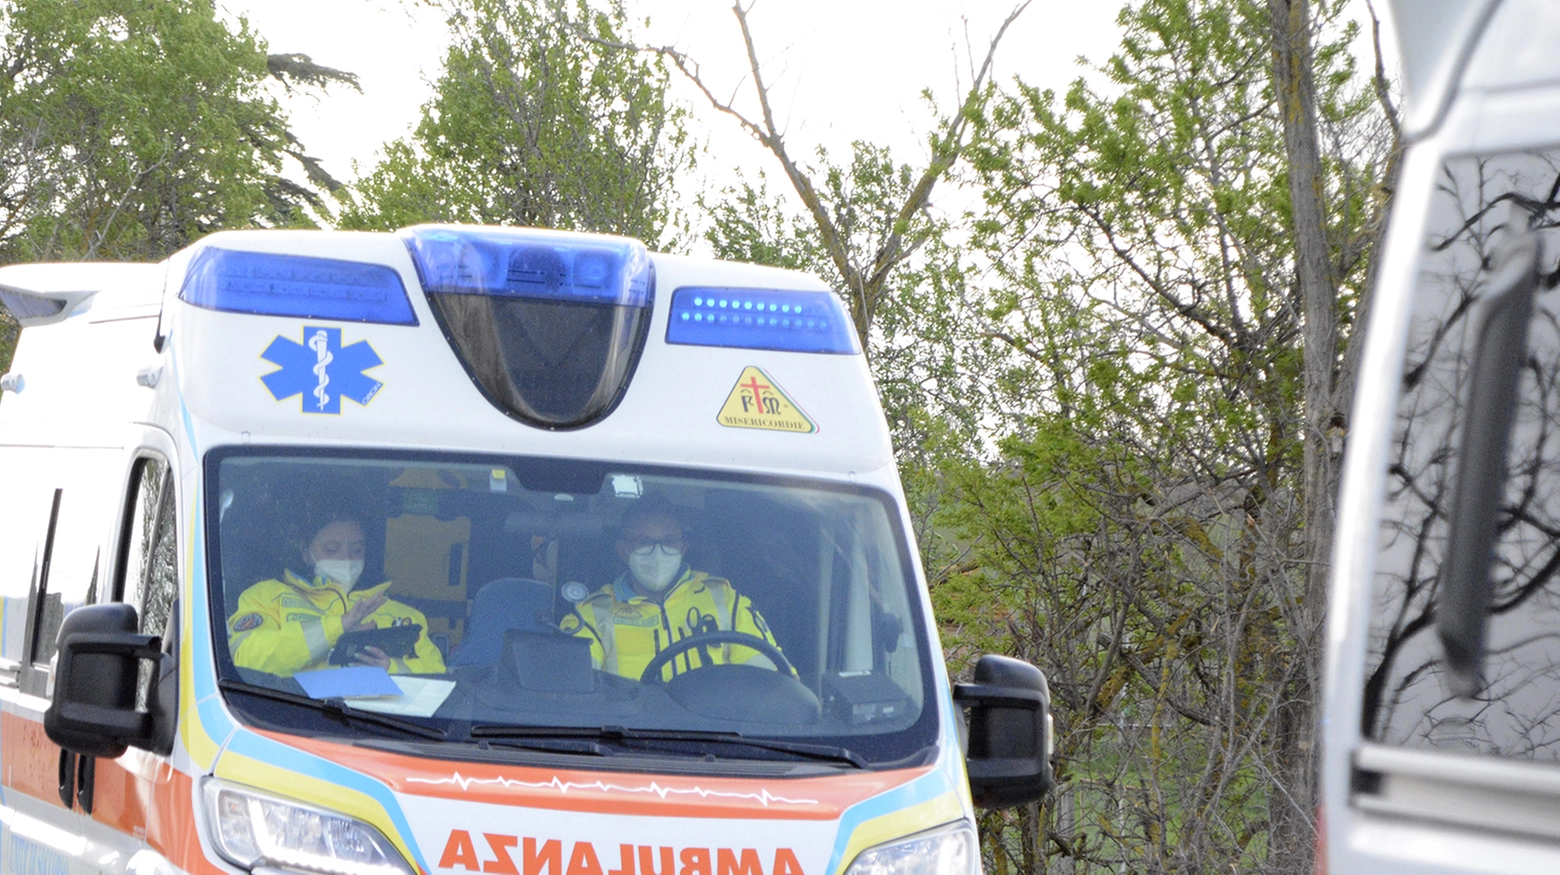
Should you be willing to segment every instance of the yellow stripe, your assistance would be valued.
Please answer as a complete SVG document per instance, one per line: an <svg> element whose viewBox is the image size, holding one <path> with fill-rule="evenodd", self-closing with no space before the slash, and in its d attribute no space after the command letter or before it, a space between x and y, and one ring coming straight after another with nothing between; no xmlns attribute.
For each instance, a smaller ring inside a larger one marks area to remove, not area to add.
<svg viewBox="0 0 1560 875"><path fill-rule="evenodd" d="M193 764L201 771L209 770L219 751L219 745L209 734L199 719L195 700L194 675L193 631L195 622L193 600L187 593L181 593L181 624L180 661L179 734ZM194 560L193 539L197 536L195 514L190 514L184 552L186 560L184 581L185 587L193 586L194 572Z"/></svg>
<svg viewBox="0 0 1560 875"><path fill-rule="evenodd" d="M391 841L408 860L414 859L412 851L393 824L384 807L370 796L312 776L281 769L272 764L228 751L217 765L216 776L304 804L334 811L372 825Z"/></svg>
<svg viewBox="0 0 1560 875"><path fill-rule="evenodd" d="M863 822L852 833L841 860L841 872L845 871L861 852L871 847L911 835L964 818L967 811L956 794L949 792L937 798Z"/></svg>

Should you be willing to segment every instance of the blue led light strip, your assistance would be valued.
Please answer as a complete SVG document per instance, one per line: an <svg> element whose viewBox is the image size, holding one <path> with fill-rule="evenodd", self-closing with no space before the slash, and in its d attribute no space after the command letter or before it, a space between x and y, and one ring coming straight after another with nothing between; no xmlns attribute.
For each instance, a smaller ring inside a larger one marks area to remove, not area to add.
<svg viewBox="0 0 1560 875"><path fill-rule="evenodd" d="M199 307L226 312L375 323L417 325L417 321L398 271L385 265L296 255L229 250L212 247L201 252L191 263L179 295L182 300Z"/></svg>
<svg viewBox="0 0 1560 875"><path fill-rule="evenodd" d="M426 291L433 294L471 294L505 298L523 298L636 307L648 306L653 297L651 264L645 244L630 238L542 229L421 225L401 230L400 235L410 251Z"/></svg>
<svg viewBox="0 0 1560 875"><path fill-rule="evenodd" d="M837 296L827 291L686 287L674 291L665 342L677 344L836 354L855 354L860 352L854 329Z"/></svg>

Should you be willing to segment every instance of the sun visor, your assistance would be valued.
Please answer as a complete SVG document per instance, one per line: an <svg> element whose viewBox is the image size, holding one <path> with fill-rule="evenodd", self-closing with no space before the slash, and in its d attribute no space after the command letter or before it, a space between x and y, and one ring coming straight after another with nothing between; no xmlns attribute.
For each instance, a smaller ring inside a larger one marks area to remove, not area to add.
<svg viewBox="0 0 1560 875"><path fill-rule="evenodd" d="M654 291L653 272L646 247L637 240L613 236L519 228L481 228L423 225L401 231L437 321L471 378L493 404L512 417L541 428L563 429L587 426L609 414L624 394L642 350L650 321Z"/></svg>

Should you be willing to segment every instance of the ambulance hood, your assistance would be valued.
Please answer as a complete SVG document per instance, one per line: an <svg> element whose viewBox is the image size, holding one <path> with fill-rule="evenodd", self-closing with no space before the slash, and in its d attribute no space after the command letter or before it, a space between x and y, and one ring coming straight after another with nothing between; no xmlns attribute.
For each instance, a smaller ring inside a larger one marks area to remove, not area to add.
<svg viewBox="0 0 1560 875"><path fill-rule="evenodd" d="M410 850L431 875L471 872L510 873L550 872L655 875L730 872L751 875L814 875L839 871L865 846L961 818L961 804L946 770L935 766L889 771L832 772L818 777L738 777L597 771L437 760L313 739L273 736L275 740L383 783L387 794L381 799L410 833ZM248 777L241 768L222 762L216 773Z"/></svg>

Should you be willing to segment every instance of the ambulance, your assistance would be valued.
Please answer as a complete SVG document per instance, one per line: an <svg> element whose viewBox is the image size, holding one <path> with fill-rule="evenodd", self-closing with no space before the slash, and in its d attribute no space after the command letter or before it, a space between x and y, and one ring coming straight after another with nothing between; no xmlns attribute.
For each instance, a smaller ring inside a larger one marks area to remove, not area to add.
<svg viewBox="0 0 1560 875"><path fill-rule="evenodd" d="M971 683L949 682L882 410L856 333L835 292L804 273L654 253L629 238L519 228L418 226L395 233L244 231L215 233L158 264L23 264L0 268L0 301L23 326L0 404L0 874L289 872L337 875L901 875L982 872L974 810L1036 801L1051 785L1049 692L1039 669L995 654L980 658ZM684 579L723 580L726 601L704 614L652 622L656 660L637 674L601 654L579 628L640 623L624 564L627 523L653 505L680 527L645 549L681 555ZM309 521L321 506L346 507L361 531L357 588L375 587L402 610L392 625L367 629L310 614ZM310 663L301 671L237 655L239 641L262 622L239 603L267 591ZM340 653L354 634L371 636L388 663ZM418 671L393 658L415 638Z"/></svg>
<svg viewBox="0 0 1560 875"><path fill-rule="evenodd" d="M1404 69L1403 157L1375 288L1344 465L1330 593L1321 775L1323 862L1330 875L1413 873L1560 873L1560 291L1560 5L1537 0L1401 0L1393 4Z"/></svg>

